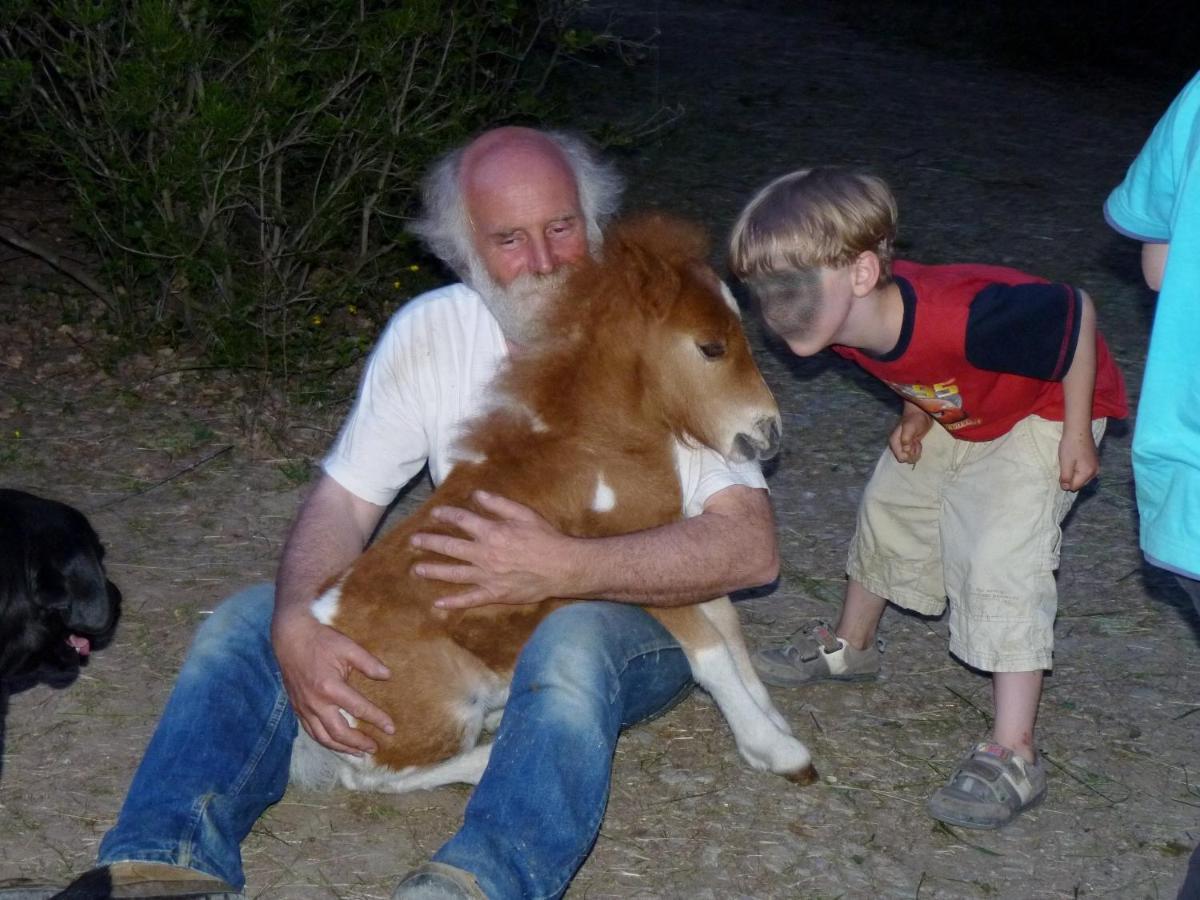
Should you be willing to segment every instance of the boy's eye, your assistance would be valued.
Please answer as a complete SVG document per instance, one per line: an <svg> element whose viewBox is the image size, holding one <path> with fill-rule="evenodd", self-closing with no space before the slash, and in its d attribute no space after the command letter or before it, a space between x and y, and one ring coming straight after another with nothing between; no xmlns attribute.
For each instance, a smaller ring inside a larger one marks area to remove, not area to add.
<svg viewBox="0 0 1200 900"><path fill-rule="evenodd" d="M720 341L711 341L713 342L698 343L697 346L704 357L708 359L717 359L725 355L726 351L726 346L724 342Z"/></svg>

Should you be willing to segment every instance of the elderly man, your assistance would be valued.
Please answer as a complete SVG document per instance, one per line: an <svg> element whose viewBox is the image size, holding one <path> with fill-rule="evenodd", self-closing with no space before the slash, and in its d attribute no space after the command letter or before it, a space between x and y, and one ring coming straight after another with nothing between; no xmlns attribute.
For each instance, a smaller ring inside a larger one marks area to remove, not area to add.
<svg viewBox="0 0 1200 900"><path fill-rule="evenodd" d="M486 385L506 357L537 341L544 305L571 265L599 246L601 226L616 208L619 180L573 137L519 128L500 128L485 133L437 163L425 185L425 216L413 228L465 280L411 300L389 323L366 368L357 402L290 531L275 586L254 587L230 599L201 627L116 823L100 845L99 867L79 878L62 896L230 897L244 883L239 845L260 814L283 795L297 722L322 744L348 753L370 753L373 743L338 711L391 731L388 717L347 683L351 669L378 680L390 674L376 658L308 613L320 586L359 555L396 493L428 462L435 482L447 475L458 426L482 407ZM449 546L433 535L417 538L460 563L427 566L421 574L465 585L454 605L531 602L553 596L608 600L565 607L543 621L520 658L489 766L468 804L462 828L434 857L402 880L397 897L548 897L561 895L596 838L607 798L613 750L620 728L664 710L690 686L689 666L671 636L636 604L676 605L698 601L771 580L778 570L773 519L761 474L754 465L730 466L708 450L679 450L687 519L636 535L584 540L560 534L529 509L497 497L486 501L496 519L482 519L457 508L442 511L474 538Z"/></svg>

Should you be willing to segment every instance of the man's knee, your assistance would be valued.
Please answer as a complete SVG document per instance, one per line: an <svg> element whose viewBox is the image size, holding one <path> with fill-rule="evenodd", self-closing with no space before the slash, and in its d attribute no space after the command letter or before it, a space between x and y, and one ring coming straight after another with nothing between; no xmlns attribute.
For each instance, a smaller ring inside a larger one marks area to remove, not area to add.
<svg viewBox="0 0 1200 900"><path fill-rule="evenodd" d="M640 607L601 601L590 601L567 606L555 611L540 624L521 654L514 677L510 702L536 702L539 696L553 696L563 713L573 707L580 711L593 707L616 712L626 691L623 679L632 664L641 672L648 660L654 660L653 677L643 671L637 682L652 682L655 688L670 678L686 679L686 664L672 635L656 620Z"/></svg>
<svg viewBox="0 0 1200 900"><path fill-rule="evenodd" d="M273 585L266 583L245 589L223 601L198 627L189 656L221 655L237 647L253 646L258 647L270 645L270 627L274 606L274 592Z"/></svg>

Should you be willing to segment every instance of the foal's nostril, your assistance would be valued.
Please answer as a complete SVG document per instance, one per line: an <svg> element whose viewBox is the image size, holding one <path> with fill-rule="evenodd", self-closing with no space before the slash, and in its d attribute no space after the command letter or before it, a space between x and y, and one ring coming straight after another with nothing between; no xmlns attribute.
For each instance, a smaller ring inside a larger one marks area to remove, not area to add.
<svg viewBox="0 0 1200 900"><path fill-rule="evenodd" d="M744 433L738 433L734 440L732 458L735 461L747 461L755 459L759 454L759 449L756 443L748 436Z"/></svg>
<svg viewBox="0 0 1200 900"><path fill-rule="evenodd" d="M765 446L760 445L758 456L763 460L771 459L778 453L781 445L781 425L778 417L765 417L757 423L758 429L764 440Z"/></svg>

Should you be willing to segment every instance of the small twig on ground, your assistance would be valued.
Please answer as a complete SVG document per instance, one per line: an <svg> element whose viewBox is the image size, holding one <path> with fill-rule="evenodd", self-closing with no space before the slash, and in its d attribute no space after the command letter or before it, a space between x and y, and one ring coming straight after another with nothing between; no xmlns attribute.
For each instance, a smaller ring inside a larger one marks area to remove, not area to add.
<svg viewBox="0 0 1200 900"><path fill-rule="evenodd" d="M1111 779L1109 781L1126 789L1126 796L1118 799L1111 797L1089 784L1064 765L1059 763L1048 753L1041 751L1040 756L1061 772L1090 792L1103 799L1114 806L1124 803L1132 795L1132 791L1126 786Z"/></svg>
<svg viewBox="0 0 1200 900"><path fill-rule="evenodd" d="M934 828L949 835L962 844L986 855L996 857L1003 857L1005 854L999 852L974 843L965 839L956 831L943 822L937 821Z"/></svg>
<svg viewBox="0 0 1200 900"><path fill-rule="evenodd" d="M216 458L232 450L234 445L226 445L226 446L210 454L197 462L178 471L167 477L124 496L116 498L92 509L93 513L100 511L151 491L206 464Z"/></svg>
<svg viewBox="0 0 1200 900"><path fill-rule="evenodd" d="M985 725L990 726L991 722L991 718L989 714L964 695L949 686L944 685L945 689L962 702L979 714Z"/></svg>
<svg viewBox="0 0 1200 900"><path fill-rule="evenodd" d="M103 286L91 276L52 250L17 234L9 228L0 229L0 240L28 254L39 258L58 271L73 279L103 301L110 309L114 308L113 298Z"/></svg>

